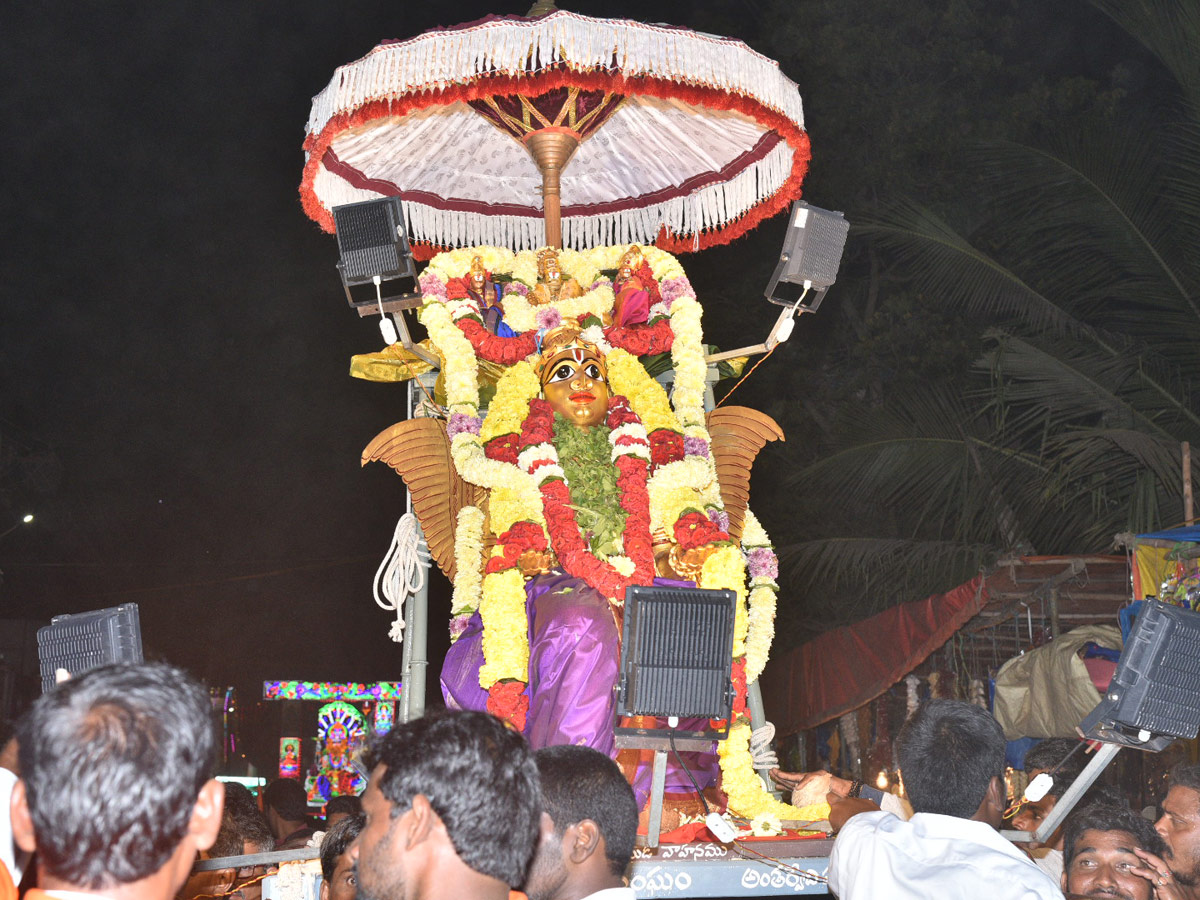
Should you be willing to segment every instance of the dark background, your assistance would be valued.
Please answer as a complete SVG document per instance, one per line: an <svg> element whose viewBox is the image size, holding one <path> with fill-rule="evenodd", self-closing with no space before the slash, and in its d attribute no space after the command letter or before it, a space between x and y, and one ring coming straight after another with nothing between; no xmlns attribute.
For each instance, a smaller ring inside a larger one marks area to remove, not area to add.
<svg viewBox="0 0 1200 900"><path fill-rule="evenodd" d="M362 320L347 307L336 275L336 242L303 216L298 198L303 130L311 101L336 69L381 41L498 12L525 12L488 3L264 2L249 3L135 3L21 4L5 13L0 117L5 122L0 347L0 532L32 510L37 520L0 538L0 600L9 664L20 668L32 627L53 615L137 602L147 652L186 666L215 685L233 685L253 699L265 678L367 681L398 678L401 648L386 637L391 617L372 602L370 581L404 505L401 480L381 465L360 469L359 453L372 436L402 416L405 388L350 379L349 357L381 347L375 319ZM924 35L905 31L920 11L895 11L895 29L878 19L881 3L572 3L582 13L660 21L738 36L779 59L800 88L815 152L805 195L819 206L852 210L859 192L874 190L889 153L908 140L898 116L953 123L973 120L972 96L954 78L909 83L922 105L905 112L900 83L874 62L901 52L925 58ZM740 243L683 260L706 308L707 338L727 348L762 341L775 314L761 298L785 221L777 218ZM1107 72L1114 38L1104 20L1083 4L1017 4L1036 13L1006 31L998 65L1023 84L1053 71ZM738 402L766 409L784 422L794 449L806 440L802 373L836 338L836 287L826 306L739 391ZM431 604L432 688L449 590L436 573ZM952 71L979 36L965 33L958 44L942 40L927 53ZM794 527L785 503L763 514L779 541ZM770 492L781 476L778 454L756 476L757 490ZM994 107L977 111L991 122L1010 115ZM781 601L796 612L805 600L797 593ZM913 160L908 182L928 180Z"/></svg>

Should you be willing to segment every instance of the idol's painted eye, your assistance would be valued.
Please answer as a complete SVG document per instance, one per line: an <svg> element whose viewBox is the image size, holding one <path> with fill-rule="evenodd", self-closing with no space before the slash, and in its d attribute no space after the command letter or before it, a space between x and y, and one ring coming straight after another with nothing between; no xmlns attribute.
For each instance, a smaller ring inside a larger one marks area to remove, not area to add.
<svg viewBox="0 0 1200 900"><path fill-rule="evenodd" d="M552 382L558 382L568 380L575 374L575 367L569 363L563 363L555 369L549 381Z"/></svg>
<svg viewBox="0 0 1200 900"><path fill-rule="evenodd" d="M594 363L588 363L584 370L586 375L590 378L595 381L601 380L601 372L598 366Z"/></svg>

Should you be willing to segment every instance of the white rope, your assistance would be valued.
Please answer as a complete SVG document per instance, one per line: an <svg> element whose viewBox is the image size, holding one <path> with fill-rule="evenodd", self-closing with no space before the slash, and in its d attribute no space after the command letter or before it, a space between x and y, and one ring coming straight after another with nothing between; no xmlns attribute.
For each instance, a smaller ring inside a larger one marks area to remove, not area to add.
<svg viewBox="0 0 1200 900"><path fill-rule="evenodd" d="M761 727L754 730L751 735L749 744L753 767L757 769L770 769L779 767L778 756L771 746L776 734L776 729L772 722L767 722Z"/></svg>
<svg viewBox="0 0 1200 900"><path fill-rule="evenodd" d="M419 534L417 518L411 513L405 513L398 522L389 548L375 574L373 585L373 594L376 604L383 609L396 612L397 617L389 632L389 637L398 643L403 642L404 616L404 605L407 599L421 590L425 583L426 571L431 557Z"/></svg>

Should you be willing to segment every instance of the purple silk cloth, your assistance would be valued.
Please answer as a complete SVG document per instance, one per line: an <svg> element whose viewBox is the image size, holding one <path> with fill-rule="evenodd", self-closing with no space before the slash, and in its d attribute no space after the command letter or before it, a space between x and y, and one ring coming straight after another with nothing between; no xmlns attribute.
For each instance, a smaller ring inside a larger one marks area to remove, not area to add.
<svg viewBox="0 0 1200 900"><path fill-rule="evenodd" d="M615 758L613 729L616 707L616 684L619 659L619 636L609 603L597 590L558 569L526 582L530 651L528 689L530 704L524 734L535 749L561 744L586 745ZM446 655L440 677L446 705L451 708L486 710L487 691L479 686L479 669L483 665L482 624L478 610ZM716 753L684 753L685 765L702 788L715 783L718 766ZM671 756L668 761L666 788L667 792L693 792L692 781ZM639 764L633 785L640 809L650 792L652 755L649 759ZM681 720L680 728L698 730L707 726L706 720ZM692 587L694 583L655 578L654 585Z"/></svg>

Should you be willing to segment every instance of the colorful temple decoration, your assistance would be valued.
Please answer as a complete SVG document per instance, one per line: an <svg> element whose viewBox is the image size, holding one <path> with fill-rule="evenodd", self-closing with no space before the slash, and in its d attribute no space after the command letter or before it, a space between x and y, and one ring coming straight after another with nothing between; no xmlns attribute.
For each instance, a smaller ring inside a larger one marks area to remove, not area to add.
<svg viewBox="0 0 1200 900"><path fill-rule="evenodd" d="M375 734L384 734L392 729L395 719L395 703L388 701L380 701L375 706L374 710L373 723Z"/></svg>
<svg viewBox="0 0 1200 900"><path fill-rule="evenodd" d="M263 688L263 699L267 700L358 701L395 701L400 699L403 685L399 682L383 682L370 684L356 683L314 682L296 681L265 681Z"/></svg>
<svg viewBox="0 0 1200 900"><path fill-rule="evenodd" d="M334 796L360 794L366 787L367 777L357 759L367 737L366 721L362 713L348 702L338 700L327 704L318 711L317 746L316 761L305 782L310 807L321 807Z"/></svg>
<svg viewBox="0 0 1200 900"><path fill-rule="evenodd" d="M301 742L299 737L285 737L280 739L280 752L279 777L297 779L301 778L301 753L300 748Z"/></svg>

